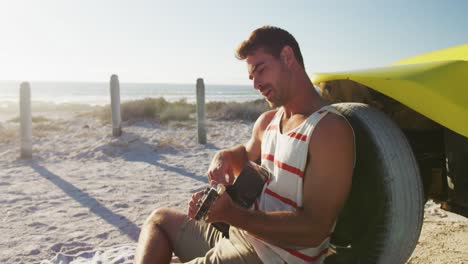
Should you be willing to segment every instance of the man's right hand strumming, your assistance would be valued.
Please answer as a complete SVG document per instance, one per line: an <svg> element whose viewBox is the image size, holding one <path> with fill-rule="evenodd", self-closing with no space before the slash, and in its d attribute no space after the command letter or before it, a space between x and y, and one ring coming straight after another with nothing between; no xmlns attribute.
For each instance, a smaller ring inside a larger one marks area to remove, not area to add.
<svg viewBox="0 0 468 264"><path fill-rule="evenodd" d="M232 167L231 154L230 152L223 150L225 151L220 151L216 154L212 160L207 173L209 181L211 186L217 184L229 185L233 184L235 178L234 171Z"/></svg>
<svg viewBox="0 0 468 264"><path fill-rule="evenodd" d="M250 142L245 145L240 145L227 149L222 150L216 153L216 155L214 156L207 172L208 177L211 186L215 184L230 185L234 183L235 179L249 159L249 151L252 147ZM251 160L254 160L258 157L253 157L255 158ZM258 152L260 151L258 146Z"/></svg>

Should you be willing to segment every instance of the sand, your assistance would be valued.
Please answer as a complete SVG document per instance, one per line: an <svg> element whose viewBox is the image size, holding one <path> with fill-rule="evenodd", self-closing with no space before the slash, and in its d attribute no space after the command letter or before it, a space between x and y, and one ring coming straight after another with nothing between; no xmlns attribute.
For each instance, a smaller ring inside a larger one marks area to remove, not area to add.
<svg viewBox="0 0 468 264"><path fill-rule="evenodd" d="M61 117L54 116L53 121L35 124L33 152L33 159L29 161L19 160L19 142L15 134L18 129L18 123L5 122L6 118L0 119L0 191L0 263L131 263L141 225L147 216L158 207L174 207L185 211L187 202L191 194L204 188L207 184L205 173L212 157L218 150L245 142L249 137L253 122L207 120L208 145L198 145L196 136L197 130L194 122L182 122L162 125L149 121L140 121L124 124L124 135L119 138L111 138L111 126L92 119L65 115ZM440 210L432 201L426 204L425 220L420 240L414 253L408 263L468 263L468 219Z"/></svg>

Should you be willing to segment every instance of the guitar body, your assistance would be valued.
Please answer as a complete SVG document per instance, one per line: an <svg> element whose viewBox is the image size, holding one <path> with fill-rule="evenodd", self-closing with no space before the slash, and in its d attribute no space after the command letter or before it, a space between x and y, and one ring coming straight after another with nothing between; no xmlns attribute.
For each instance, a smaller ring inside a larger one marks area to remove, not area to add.
<svg viewBox="0 0 468 264"><path fill-rule="evenodd" d="M233 201L237 204L245 208L251 208L257 198L259 197L263 190L265 183L269 181L271 175L266 169L255 163L250 160L244 167L241 172L236 178L235 182L231 185L226 185L226 191ZM218 222L220 223L212 223L213 226L222 232L224 237L229 237L229 224ZM209 205L205 205L202 203L199 208L204 208L209 207ZM209 200L214 200L211 198L206 202L209 203ZM207 197L209 195L207 192ZM203 196L201 200L203 201Z"/></svg>

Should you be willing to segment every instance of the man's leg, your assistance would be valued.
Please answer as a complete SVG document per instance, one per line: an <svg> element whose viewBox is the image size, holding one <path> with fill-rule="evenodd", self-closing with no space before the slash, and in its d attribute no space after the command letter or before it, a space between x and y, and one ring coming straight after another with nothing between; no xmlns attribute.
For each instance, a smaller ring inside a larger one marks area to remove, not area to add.
<svg viewBox="0 0 468 264"><path fill-rule="evenodd" d="M176 210L167 208L162 208L154 211L146 220L141 231L134 259L134 263L170 263L175 242L179 234L181 225L184 223L188 216Z"/></svg>

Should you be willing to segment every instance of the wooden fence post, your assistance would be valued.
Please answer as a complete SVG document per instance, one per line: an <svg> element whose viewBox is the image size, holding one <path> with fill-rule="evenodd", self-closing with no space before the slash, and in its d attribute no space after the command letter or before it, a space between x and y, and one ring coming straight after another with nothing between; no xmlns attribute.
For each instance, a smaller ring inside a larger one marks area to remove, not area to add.
<svg viewBox="0 0 468 264"><path fill-rule="evenodd" d="M21 147L21 159L32 159L32 126L31 103L31 92L30 85L27 81L20 84L20 125Z"/></svg>
<svg viewBox="0 0 468 264"><path fill-rule="evenodd" d="M113 74L111 77L110 83L111 103L112 126L113 127L112 131L112 135L115 137L119 137L122 133L121 126L121 120L120 99L120 89L118 77L117 75Z"/></svg>
<svg viewBox="0 0 468 264"><path fill-rule="evenodd" d="M197 106L197 116L198 138L198 143L201 144L206 144L207 138L206 140L205 119L205 88L204 83L202 78L198 78L196 84Z"/></svg>

